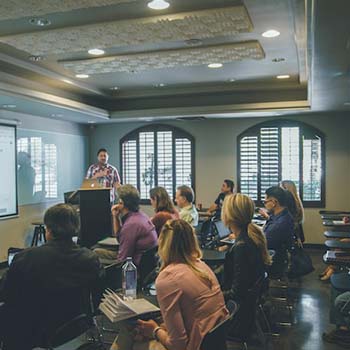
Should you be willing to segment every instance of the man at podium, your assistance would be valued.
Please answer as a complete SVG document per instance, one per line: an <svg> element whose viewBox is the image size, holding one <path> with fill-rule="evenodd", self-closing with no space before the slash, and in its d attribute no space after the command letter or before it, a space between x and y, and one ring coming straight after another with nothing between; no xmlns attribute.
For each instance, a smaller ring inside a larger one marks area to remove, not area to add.
<svg viewBox="0 0 350 350"><path fill-rule="evenodd" d="M97 153L97 157L98 163L91 165L88 169L86 177L88 179L97 179L102 187L111 187L111 203L113 203L115 199L115 188L119 187L120 183L120 177L117 168L116 168L108 163L109 156L107 150L104 148L100 148Z"/></svg>

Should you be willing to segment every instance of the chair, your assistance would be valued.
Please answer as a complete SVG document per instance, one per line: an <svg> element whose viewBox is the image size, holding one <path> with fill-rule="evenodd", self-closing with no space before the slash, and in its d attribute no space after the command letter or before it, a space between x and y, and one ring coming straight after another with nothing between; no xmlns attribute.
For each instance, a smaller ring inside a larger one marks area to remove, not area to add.
<svg viewBox="0 0 350 350"><path fill-rule="evenodd" d="M227 334L229 325L237 311L238 311L239 307L236 302L230 301L227 307L229 310L229 314L227 318L218 324L207 333L202 341L200 349L203 350L227 350L226 342Z"/></svg>
<svg viewBox="0 0 350 350"><path fill-rule="evenodd" d="M122 266L124 265L125 261L118 261L120 262L116 262L109 265L104 266L105 274L105 288L109 288L115 291L122 289Z"/></svg>
<svg viewBox="0 0 350 350"><path fill-rule="evenodd" d="M94 328L96 331L97 336L89 339L75 349L78 350L82 350L105 349L104 345L101 339L100 333L95 323L91 323L91 318L84 314L81 314L72 319L61 326L56 330L52 334L48 335L47 342L44 348L48 350L52 350L57 347L61 346L78 337L86 333Z"/></svg>
<svg viewBox="0 0 350 350"><path fill-rule="evenodd" d="M157 271L159 260L157 253L158 249L158 245L154 247L149 249L143 252L138 268L138 290L142 290L152 283L156 279Z"/></svg>

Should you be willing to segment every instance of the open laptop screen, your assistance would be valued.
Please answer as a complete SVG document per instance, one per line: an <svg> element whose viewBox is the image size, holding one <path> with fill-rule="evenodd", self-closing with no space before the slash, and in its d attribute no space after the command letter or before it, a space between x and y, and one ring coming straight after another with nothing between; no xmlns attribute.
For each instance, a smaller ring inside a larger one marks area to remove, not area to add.
<svg viewBox="0 0 350 350"><path fill-rule="evenodd" d="M215 226L220 239L227 237L230 233L231 233L229 228L226 227L222 221L215 221L214 224Z"/></svg>

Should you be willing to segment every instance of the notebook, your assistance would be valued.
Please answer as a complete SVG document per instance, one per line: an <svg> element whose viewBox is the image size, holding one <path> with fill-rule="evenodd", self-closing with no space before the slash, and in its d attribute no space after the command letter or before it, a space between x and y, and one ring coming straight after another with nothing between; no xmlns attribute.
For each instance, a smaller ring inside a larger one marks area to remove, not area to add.
<svg viewBox="0 0 350 350"><path fill-rule="evenodd" d="M104 239L97 242L99 245L108 246L118 246L119 244L119 243L116 237L108 237Z"/></svg>
<svg viewBox="0 0 350 350"><path fill-rule="evenodd" d="M104 313L111 322L117 322L137 317L139 318L147 314L159 314L160 309L145 299L142 298L129 301L124 301L121 297L111 290L107 289L103 295L104 297L100 305L99 304L99 309Z"/></svg>

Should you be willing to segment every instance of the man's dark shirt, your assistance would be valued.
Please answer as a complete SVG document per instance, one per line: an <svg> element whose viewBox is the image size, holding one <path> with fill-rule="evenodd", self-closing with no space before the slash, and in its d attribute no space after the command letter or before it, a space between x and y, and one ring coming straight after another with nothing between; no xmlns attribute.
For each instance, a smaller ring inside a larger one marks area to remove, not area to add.
<svg viewBox="0 0 350 350"><path fill-rule="evenodd" d="M283 247L288 248L291 246L293 237L294 225L293 219L287 209L286 207L282 212L277 215L271 215L267 221L263 229L267 239L268 249L278 250Z"/></svg>
<svg viewBox="0 0 350 350"><path fill-rule="evenodd" d="M226 194L222 192L223 193L220 193L214 203L217 205L217 209L215 211L215 217L216 219L220 219L221 218L221 214L223 202L225 198Z"/></svg>
<svg viewBox="0 0 350 350"><path fill-rule="evenodd" d="M0 323L4 338L8 343L8 349L31 349L31 345L41 340L43 335L43 328L51 331L78 314L87 312L87 302L91 291L100 292L103 287L103 281L104 271L95 253L85 248L80 248L70 241L53 240L40 247L26 249L16 255L9 269L1 281L0 292L0 301L6 302Z"/></svg>

